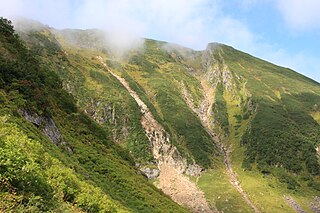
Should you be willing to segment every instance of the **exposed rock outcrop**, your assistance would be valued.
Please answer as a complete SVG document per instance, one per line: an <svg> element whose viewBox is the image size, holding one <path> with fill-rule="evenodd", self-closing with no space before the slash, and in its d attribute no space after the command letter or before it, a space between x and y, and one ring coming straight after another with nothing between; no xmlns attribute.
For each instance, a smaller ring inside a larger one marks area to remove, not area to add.
<svg viewBox="0 0 320 213"><path fill-rule="evenodd" d="M65 145L67 144L64 139L55 123L52 119L48 117L40 116L36 113L31 112L20 108L19 113L22 115L26 118L26 120L32 123L42 130L45 135L56 145ZM70 152L72 152L71 148L67 146L67 150Z"/></svg>
<svg viewBox="0 0 320 213"><path fill-rule="evenodd" d="M310 210L315 213L320 213L320 197L316 196L315 196L313 200L311 201L310 206Z"/></svg>
<svg viewBox="0 0 320 213"><path fill-rule="evenodd" d="M159 166L163 164L170 165L175 168L177 172L181 174L184 173L194 176L199 176L202 170L202 168L193 162L192 164L188 164L186 159L182 157L177 148L170 143L170 136L163 128L153 117L150 111L146 111L143 115L141 119L141 123L146 133L147 138L148 138L150 143L151 143L153 155Z"/></svg>
<svg viewBox="0 0 320 213"><path fill-rule="evenodd" d="M154 179L158 178L160 174L160 170L155 168L150 168L146 167L144 168L140 168L141 171L145 173L144 174L149 178L147 179Z"/></svg>
<svg viewBox="0 0 320 213"><path fill-rule="evenodd" d="M238 76L232 72L231 72L229 68L225 62L223 57L222 57L220 52L215 50L220 45L216 44L212 49L212 46L208 46L207 50L204 53L202 57L202 65L203 75L207 82L211 84L213 88L215 88L220 84L222 84L225 90L229 93L235 96L237 92L235 87L236 83L236 81L240 81L241 77Z"/></svg>
<svg viewBox="0 0 320 213"><path fill-rule="evenodd" d="M193 100L191 96L185 86L183 82L180 83L183 96L184 99L191 110L196 113L200 119L201 122L206 124L210 129L213 129L214 124L215 124L212 118L212 109L211 111L214 101L214 95L215 91L214 88L209 85L209 83L203 80L200 80L201 85L203 93L203 99L199 104L198 106L195 105Z"/></svg>
<svg viewBox="0 0 320 213"><path fill-rule="evenodd" d="M306 211L304 211L300 205L294 200L293 199L292 197L288 196L285 195L284 198L287 203L296 211L294 212L301 213L306 213Z"/></svg>

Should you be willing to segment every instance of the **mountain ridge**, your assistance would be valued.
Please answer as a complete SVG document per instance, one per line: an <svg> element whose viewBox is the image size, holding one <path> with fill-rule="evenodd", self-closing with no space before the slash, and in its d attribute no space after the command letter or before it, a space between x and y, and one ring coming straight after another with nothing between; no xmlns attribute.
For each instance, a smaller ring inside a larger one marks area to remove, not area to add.
<svg viewBox="0 0 320 213"><path fill-rule="evenodd" d="M270 212L289 212L293 210L285 197L289 197L304 209L310 209L320 185L319 176L319 130L318 117L320 101L320 84L289 69L280 67L237 50L226 45L212 43L203 51L197 51L168 43L145 39L143 51L129 50L125 59L116 58L104 43L98 35L89 35L84 31L74 31L76 43L72 43L65 32L46 27L29 31L30 27L26 27L18 33L41 66L55 73L61 80L63 88L73 97L77 106L88 116L95 120L108 139L118 144L122 149L127 150L138 168L144 171L153 171L156 175L159 167L152 149L151 140L141 122L141 114L139 107L122 84L105 69L109 70L128 83L127 84L145 104L154 118L170 136L170 143L177 148L179 155L175 155L176 160L182 157L188 164L195 162L202 168L201 174L189 177L203 192L212 211L223 211L230 212L253 211L252 206L257 207L255 211ZM241 190L254 205L247 204L237 190ZM161 152L159 156L166 156L167 152ZM166 185L159 186L165 191ZM219 139L222 147L216 144ZM155 182L157 186L157 177L153 177ZM160 176L166 174L160 171ZM96 59L101 56L102 61Z"/></svg>

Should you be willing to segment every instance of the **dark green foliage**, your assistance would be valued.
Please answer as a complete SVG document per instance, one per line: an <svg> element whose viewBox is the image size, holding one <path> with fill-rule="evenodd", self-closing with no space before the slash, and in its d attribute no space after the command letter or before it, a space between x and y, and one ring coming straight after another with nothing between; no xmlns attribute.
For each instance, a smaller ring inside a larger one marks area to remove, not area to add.
<svg viewBox="0 0 320 213"><path fill-rule="evenodd" d="M228 134L229 132L229 123L228 118L227 107L226 102L223 96L223 86L222 84L218 84L215 95L215 101L212 107L213 115L214 118L220 125L225 134Z"/></svg>
<svg viewBox="0 0 320 213"><path fill-rule="evenodd" d="M313 188L314 189L318 191L320 191L320 181L317 181L311 180L308 182L308 186Z"/></svg>
<svg viewBox="0 0 320 213"><path fill-rule="evenodd" d="M316 156L314 152L315 151L311 151L308 153L304 155L308 157L305 157L306 167L308 171L309 172L314 175L319 175L320 171L319 163L315 157Z"/></svg>
<svg viewBox="0 0 320 213"><path fill-rule="evenodd" d="M44 112L48 111L50 104L50 98L62 99L63 107L70 112L74 112L76 108L72 101L72 97L63 90L61 81L55 73L46 70L40 67L38 62L36 60L20 41L16 35L12 34L12 35L1 36L0 39L3 43L4 47L8 50L9 54L14 54L13 60L0 56L0 82L6 82L0 88L10 91L17 90L24 98L29 100L27 106L23 106L29 108L40 109ZM6 21L1 19L0 25L6 25ZM49 94L54 96L52 97L48 97Z"/></svg>
<svg viewBox="0 0 320 213"><path fill-rule="evenodd" d="M52 33L49 33L49 35L46 35L47 32L44 28L42 31L38 30L39 31L35 30L29 32L28 35L20 35L28 39L25 39L26 42L31 44L32 42L32 46L31 50L33 54L40 55L53 56L59 53L61 53L61 48L59 44Z"/></svg>
<svg viewBox="0 0 320 213"><path fill-rule="evenodd" d="M277 170L273 173L279 178L279 181L286 184L288 189L293 190L297 190L300 185L296 180L296 179L286 172L281 169Z"/></svg>
<svg viewBox="0 0 320 213"><path fill-rule="evenodd" d="M12 24L13 23L9 20L2 17L0 17L0 23L1 21L0 27L0 31L2 35L6 36L10 36L14 35L14 30Z"/></svg>
<svg viewBox="0 0 320 213"><path fill-rule="evenodd" d="M246 158L245 158L242 163L242 165L241 165L243 169L251 171L249 170L252 170L252 164L254 163L254 159Z"/></svg>
<svg viewBox="0 0 320 213"><path fill-rule="evenodd" d="M179 100L178 95L170 92L165 89L159 89L157 96L157 100L163 112L164 118L163 122L169 127L171 134L177 136L176 141L178 147L184 145L199 164L206 168L212 166L212 156L216 151L211 139L202 127L196 116L190 112L190 111L182 100ZM176 108L180 108L179 113L176 113Z"/></svg>
<svg viewBox="0 0 320 213"><path fill-rule="evenodd" d="M240 115L236 115L234 116L237 120L237 123L240 123L242 120L242 116Z"/></svg>
<svg viewBox="0 0 320 213"><path fill-rule="evenodd" d="M285 111L282 105L276 105L264 100L260 100L257 112L251 124L251 128L247 130L246 134L243 135L242 142L247 148L247 158L246 162L258 162L258 167L262 170L268 166L282 166L288 170L294 172L300 172L307 164L307 170L314 174L318 174L319 166L316 160L310 160L312 159L316 159L316 154L313 139L305 135L304 127L292 118L293 114L297 120L297 112L291 112L287 106ZM319 136L319 128L313 125L313 129L308 130ZM300 110L299 113L303 116L305 112Z"/></svg>

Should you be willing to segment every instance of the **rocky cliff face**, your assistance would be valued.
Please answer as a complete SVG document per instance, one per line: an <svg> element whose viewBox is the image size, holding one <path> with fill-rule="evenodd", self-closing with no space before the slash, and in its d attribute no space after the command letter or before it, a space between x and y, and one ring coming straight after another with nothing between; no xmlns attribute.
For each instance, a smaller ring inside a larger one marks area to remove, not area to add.
<svg viewBox="0 0 320 213"><path fill-rule="evenodd" d="M50 118L48 117L40 116L36 113L31 112L20 108L19 113L25 117L25 119L33 124L43 131L44 134L57 146L65 146L67 150L67 151L72 152L72 149L68 146L67 145L54 121Z"/></svg>
<svg viewBox="0 0 320 213"><path fill-rule="evenodd" d="M202 69L202 73L203 73L206 80L210 83L213 88L216 88L219 84L223 85L224 89L228 92L232 92L235 88L236 82L235 75L234 77L235 74L231 72L228 66L225 62L219 50L215 50L220 47L216 46L209 45L206 50L203 54L201 59ZM237 75L236 77L239 78Z"/></svg>
<svg viewBox="0 0 320 213"><path fill-rule="evenodd" d="M155 168L143 167L139 169L141 170L139 171L141 171L146 175L148 179L154 179L158 178L160 174L160 170ZM138 164L137 166L139 167Z"/></svg>
<svg viewBox="0 0 320 213"><path fill-rule="evenodd" d="M176 147L171 144L169 135L157 121L153 117L150 111L148 109L144 113L141 119L142 126L145 130L147 136L152 147L152 152L155 159L159 167L164 164L169 165L175 168L180 174L184 173L188 175L194 176L198 176L201 174L202 168L195 163L188 164L186 159L182 157Z"/></svg>

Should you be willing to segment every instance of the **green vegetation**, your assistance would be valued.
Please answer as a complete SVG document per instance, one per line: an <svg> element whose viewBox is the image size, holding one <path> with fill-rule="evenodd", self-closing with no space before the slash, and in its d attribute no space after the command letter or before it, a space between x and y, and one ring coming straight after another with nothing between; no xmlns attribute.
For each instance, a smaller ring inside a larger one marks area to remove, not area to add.
<svg viewBox="0 0 320 213"><path fill-rule="evenodd" d="M249 168L251 164L256 162L259 170L265 173L269 173L273 171L280 179L287 183L289 188L296 189L299 185L290 174L285 175L276 171L280 169L271 170L271 167L278 167L283 168L292 173L302 173L307 172L314 175L319 175L319 165L316 152L315 147L319 143L320 131L319 126L312 118L306 110L312 105L319 102L320 96L305 93L305 94L296 96L288 95L282 95L281 102L274 103L264 99L259 101L256 113L250 125L242 138L242 144L246 146L247 157L245 159L244 164L245 168ZM306 101L301 100L302 96Z"/></svg>
<svg viewBox="0 0 320 213"><path fill-rule="evenodd" d="M236 171L244 189L261 209L267 209L272 212L290 211L286 205L276 205L282 202L284 194L289 194L307 210L310 200L318 193L317 184L319 180L319 162L315 147L319 146L319 125L314 117L318 109L320 94L319 84L290 70L276 66L223 45L218 48L230 70L240 76L248 92L241 92L231 99L227 99L227 105L229 117L229 124L231 132L225 140L227 144L232 144L233 151L231 156L233 166ZM233 100L241 100L240 103Z"/></svg>
<svg viewBox="0 0 320 213"><path fill-rule="evenodd" d="M205 193L209 202L225 212L247 212L251 211L230 183L224 171L221 155L197 116L186 103L187 98L195 108L200 108L204 96L199 79L204 80L213 87L211 96L214 100L211 120L225 147L230 147L232 167L237 173L242 186L247 195L263 212L289 212L293 210L283 201L283 195L290 195L304 207L308 207L308 203L320 190L320 166L316 149L320 144L320 84L293 71L253 57L224 45L212 44L204 51L195 51L146 38L143 51L129 51L127 59L120 59L113 56L105 44L103 32L95 30L53 30L44 26L18 32L26 43L22 43L7 20L1 18L0 31L0 113L2 121L0 132L0 150L6 158L1 158L0 171L2 184L0 190L0 208L21 211L108 211L161 212L186 212L143 178L133 164L154 165L151 148L140 122L141 114L138 105L118 80L109 73L109 69L126 79L130 86L146 104L156 119L170 135L170 140L188 161L194 160L206 170L196 183ZM19 113L20 108L54 120L66 143L55 146L42 133L42 129L27 122ZM9 152L12 146L19 146L26 144L14 153ZM96 57L101 57L107 64L107 70ZM36 182L42 185L41 189L35 186Z"/></svg>
<svg viewBox="0 0 320 213"><path fill-rule="evenodd" d="M75 98L79 107L101 124L104 129L112 135L109 139L117 142L130 151L137 163L147 164L153 161L149 144L140 123L141 114L136 103L118 81L96 60L96 56L102 56L109 68L118 73L126 79L132 89L136 91L149 108L155 117L171 135L171 140L188 160L195 159L197 163L208 169L213 163L212 154L217 154L217 150L209 137L202 127L199 121L186 104L180 91L176 90L172 85L180 86L180 82L184 83L196 104L201 100L202 93L198 90L200 85L198 81L187 73L185 65L176 63L170 54L161 47L164 43L146 39L145 45L146 49L143 53L137 52L132 52L128 63L121 61L114 60L107 50L102 50L95 45L99 39L93 39L100 36L92 32L92 40L88 36L89 31L62 31L60 40L52 39L47 39L47 43L42 42L46 49L55 46L49 42L60 42L67 54L62 53L62 49L54 55L39 54L41 62L55 71ZM21 32L26 41L31 41L35 33L30 34ZM74 41L78 46L83 47L80 43L88 43L79 52L74 45ZM76 34L73 42L69 42L70 34ZM38 45L29 42L30 49L33 50ZM182 109L180 114L174 113L177 108ZM50 32L44 33L40 36L51 35ZM33 52L38 55L38 50Z"/></svg>
<svg viewBox="0 0 320 213"><path fill-rule="evenodd" d="M229 124L227 111L227 107L226 102L223 95L224 91L223 90L223 85L219 84L217 85L215 96L215 101L213 105L212 106L213 115L214 119L218 122L224 133L227 134L229 133Z"/></svg>
<svg viewBox="0 0 320 213"><path fill-rule="evenodd" d="M89 212L129 212L129 210L106 194L99 188L78 178L75 171L65 166L58 160L47 153L41 143L35 140L30 139L26 134L19 129L17 125L11 122L8 116L0 116L0 139L1 143L0 152L0 179L1 183L0 196L1 197L0 208L3 211L26 211L30 212L47 211L75 210L77 209Z"/></svg>
<svg viewBox="0 0 320 213"><path fill-rule="evenodd" d="M149 108L155 108L158 121L163 124L172 137L173 142L185 157L191 156L199 164L205 168L207 168L213 165L213 155L217 154L217 150L211 139L203 128L199 120L185 102L181 90L177 89L181 87L181 83L187 86L187 90L196 104L202 98L202 94L198 89L200 86L199 82L192 76L187 73L185 65L178 63L173 63L174 59L166 51L162 49L161 43L150 40L145 40L145 49L143 55L139 54L133 56L132 59L125 69L130 78L125 75L123 75L130 83L135 80L143 90L136 90L148 105L154 105ZM143 93L138 91L149 91L149 94ZM180 113L175 113L178 108Z"/></svg>
<svg viewBox="0 0 320 213"><path fill-rule="evenodd" d="M227 174L225 173L225 169L222 163L220 166L214 169L206 171L199 180L198 185L203 192L204 192L209 203L216 206L219 211L228 212L254 212L244 201L238 192L231 184L228 180Z"/></svg>
<svg viewBox="0 0 320 213"><path fill-rule="evenodd" d="M245 155L242 166L246 169L251 169L255 164L261 172L267 174L271 173L275 175L283 182L288 183L288 188L296 189L300 186L298 178L294 177L295 174L303 174L306 172L312 175L319 175L319 164L315 147L319 144L320 132L319 124L309 115L316 111L315 107L320 104L320 93L319 84L290 70L276 66L261 60L235 50L229 47L220 45L217 50L225 60L231 72L235 72L245 78L247 90L252 94L251 101L251 111L255 111L248 114L248 104L242 104L243 112L243 118L247 118L251 117L249 124L246 124L246 131L242 132L241 145L245 146ZM240 115L231 115L236 116L238 121L241 121ZM246 98L239 94L241 100ZM238 122L238 127L242 124Z"/></svg>
<svg viewBox="0 0 320 213"><path fill-rule="evenodd" d="M104 52L94 50L95 44L89 45L87 49L79 51L75 48L74 43L79 44L90 37L89 34L96 35L92 32L81 31L77 32L68 30L61 33L59 42L54 36L52 39L52 34L49 29L43 28L39 31L28 31L20 33L26 41L31 51L37 56L43 66L47 67L55 72L63 82L65 87L75 98L78 106L88 115L92 117L109 133L107 137L111 140L120 144L125 148L129 150L134 157L136 162L144 164L153 161L150 147L140 123L140 119L141 115L138 106L118 80L113 77L96 59L96 56L104 55ZM48 55L41 51L37 51L38 43L41 43L43 49L50 49L55 46L61 47L58 51L51 50L54 54ZM109 59L108 64L121 68L121 65ZM72 43L66 44L64 39L69 42L71 34L75 36ZM95 43L99 42L99 34L96 38L92 38L91 42ZM60 42L64 45L62 50ZM45 37L49 35L50 39Z"/></svg>
<svg viewBox="0 0 320 213"><path fill-rule="evenodd" d="M1 18L0 23L1 28L0 39L1 48L0 61L0 99L1 103L0 112L0 204L1 211L20 211L35 212L52 211L121 212L186 212L186 210L178 205L147 181L134 166L134 161L128 151L111 141L112 136L106 128L100 126L77 108L73 97L64 90L59 76L51 70L57 65L50 63L39 63L39 59L33 56L13 32L10 22ZM59 129L65 142L55 145L43 134L42 126L33 125L20 115L19 109L24 109L46 119L52 118ZM91 77L95 79L96 75L92 70ZM100 77L98 81L104 81ZM60 63L70 63L64 61Z"/></svg>

